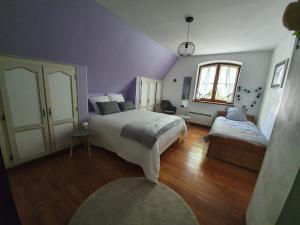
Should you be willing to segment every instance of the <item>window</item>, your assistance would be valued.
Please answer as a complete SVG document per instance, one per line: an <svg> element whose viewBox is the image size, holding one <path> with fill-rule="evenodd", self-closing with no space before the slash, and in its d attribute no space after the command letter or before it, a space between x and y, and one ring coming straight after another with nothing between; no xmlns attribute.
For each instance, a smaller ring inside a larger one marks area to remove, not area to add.
<svg viewBox="0 0 300 225"><path fill-rule="evenodd" d="M224 63L215 63L203 65L199 67L199 72L196 83L194 101L199 102L204 102L220 104L232 104L234 101L235 92L240 70L240 65L236 64Z"/></svg>

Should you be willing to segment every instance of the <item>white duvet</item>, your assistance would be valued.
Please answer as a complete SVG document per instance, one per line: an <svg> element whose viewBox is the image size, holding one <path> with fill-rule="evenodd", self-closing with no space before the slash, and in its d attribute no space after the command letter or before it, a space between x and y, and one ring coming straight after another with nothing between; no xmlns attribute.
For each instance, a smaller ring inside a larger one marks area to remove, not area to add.
<svg viewBox="0 0 300 225"><path fill-rule="evenodd" d="M183 120L177 125L173 127L165 133L160 136L157 141L151 149L145 147L141 144L130 139L120 136L122 127L128 123L148 117L154 117L158 113L146 111L135 109L137 110L132 110L103 116L98 114L92 113L90 115L89 125L90 129L94 131L90 141L94 145L116 153L119 156L127 161L138 165L142 167L146 178L154 182L158 182L160 166L160 155L174 142L181 136L186 135L187 131L186 125Z"/></svg>
<svg viewBox="0 0 300 225"><path fill-rule="evenodd" d="M222 137L227 138L235 139L251 143L255 145L266 147L268 143L268 141L265 137L258 129L255 124L249 121L236 121L227 119L224 117L217 117L215 120L211 129L209 135Z"/></svg>

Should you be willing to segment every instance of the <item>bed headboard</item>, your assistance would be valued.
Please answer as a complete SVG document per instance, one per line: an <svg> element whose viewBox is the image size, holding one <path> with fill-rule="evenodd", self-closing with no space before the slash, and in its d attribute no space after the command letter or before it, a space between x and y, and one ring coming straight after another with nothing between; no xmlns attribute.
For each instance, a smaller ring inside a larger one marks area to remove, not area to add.
<svg viewBox="0 0 300 225"><path fill-rule="evenodd" d="M107 94L104 93L88 93L88 98L90 97L99 96L103 96ZM95 111L90 101L88 99L88 112L94 112Z"/></svg>
<svg viewBox="0 0 300 225"><path fill-rule="evenodd" d="M248 121L250 121L254 123L255 125L256 122L255 117L252 115L246 115ZM226 111L218 111L217 113L217 117L220 116L226 117L226 113L227 115Z"/></svg>

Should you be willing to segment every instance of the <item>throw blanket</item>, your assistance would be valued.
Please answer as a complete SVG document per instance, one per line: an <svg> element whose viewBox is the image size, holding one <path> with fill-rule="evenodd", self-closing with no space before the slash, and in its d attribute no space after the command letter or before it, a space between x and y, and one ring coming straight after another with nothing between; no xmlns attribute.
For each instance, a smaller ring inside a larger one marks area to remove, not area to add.
<svg viewBox="0 0 300 225"><path fill-rule="evenodd" d="M172 116L158 113L155 117L147 118L142 119L144 120L138 120L134 122L129 123L124 126L121 131L121 137L125 137L140 143L144 146L150 149L152 149L153 145L155 144L159 137L173 127L177 125L181 122L182 119L175 116Z"/></svg>
<svg viewBox="0 0 300 225"><path fill-rule="evenodd" d="M209 135L222 137L227 138L235 139L248 142L258 146L263 146L263 147L267 146L268 142L268 141L265 137L258 129L255 124L249 121L236 121L227 119L224 117L217 117L210 131Z"/></svg>

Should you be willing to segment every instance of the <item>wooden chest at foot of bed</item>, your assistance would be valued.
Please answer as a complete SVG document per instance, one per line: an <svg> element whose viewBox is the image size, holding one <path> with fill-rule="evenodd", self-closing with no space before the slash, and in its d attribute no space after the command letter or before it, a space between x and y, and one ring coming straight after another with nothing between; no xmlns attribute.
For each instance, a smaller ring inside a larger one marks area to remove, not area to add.
<svg viewBox="0 0 300 225"><path fill-rule="evenodd" d="M207 154L208 156L228 162L239 166L247 168L254 171L259 171L263 160L266 148L259 146L243 141L215 136L210 136L209 141L208 153Z"/></svg>

